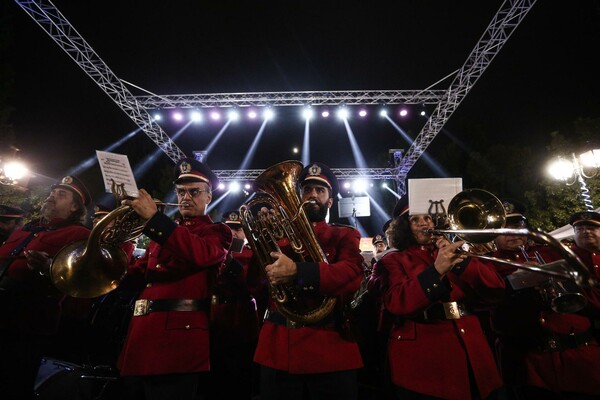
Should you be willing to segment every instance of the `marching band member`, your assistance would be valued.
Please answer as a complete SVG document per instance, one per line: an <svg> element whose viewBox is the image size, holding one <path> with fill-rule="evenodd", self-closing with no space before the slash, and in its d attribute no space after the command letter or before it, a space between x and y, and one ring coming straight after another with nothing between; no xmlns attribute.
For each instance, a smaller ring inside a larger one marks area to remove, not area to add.
<svg viewBox="0 0 600 400"><path fill-rule="evenodd" d="M232 245L218 276L213 291L211 303L211 386L214 390L214 398L251 399L254 393L258 393L258 368L253 362L253 357L256 347L260 323L257 309L256 286L262 276L257 265L250 262L252 258L253 253L247 242L238 211L233 210L224 213L221 221L231 229L233 236ZM236 384L231 384L231 376L236 376ZM265 285L258 293L264 297Z"/></svg>
<svg viewBox="0 0 600 400"><path fill-rule="evenodd" d="M0 246L8 238L13 231L22 227L24 223L24 219L26 215L25 211L18 207L9 206L0 204Z"/></svg>
<svg viewBox="0 0 600 400"><path fill-rule="evenodd" d="M289 321L271 304L262 327L254 360L261 365L260 398L264 400L277 399L358 399L357 370L363 366L358 344L343 335L343 317L340 310L335 310L316 323L306 324ZM363 274L362 269L363 258L359 249L360 234L351 227L331 225L324 221L338 191L337 178L325 164L314 162L305 167L300 173L299 184L302 201L314 201L306 207L306 213L319 243L327 258L327 262L294 262L288 255L293 253L289 245L281 247L282 252L271 252L274 261L264 268L272 285L292 284L296 286L301 294L309 297L317 295L332 296L350 296L359 288Z"/></svg>
<svg viewBox="0 0 600 400"><path fill-rule="evenodd" d="M594 333L594 323L600 316L600 289L596 287L581 290L573 283L550 277L546 274L535 272L525 272L515 267L496 263L499 272L507 280L507 290L505 300L491 311L491 326L497 337L496 342L497 356L504 380L515 398L576 399L591 399L600 396L600 349ZM574 228L576 245L573 250L581 259L596 279L600 277L597 254L600 249L600 213L574 213L569 222ZM561 258L560 254L549 246L527 243L526 236L500 235L495 240L498 249L493 255L500 258L526 264L548 263ZM524 207L520 203L504 200L508 228L523 228L527 226Z"/></svg>
<svg viewBox="0 0 600 400"><path fill-rule="evenodd" d="M408 201L400 199L404 206L396 207L397 213L386 232L390 248L376 264L369 287L379 291L382 303L392 321L388 344L388 354L392 384L398 399L483 399L493 397L503 385L490 348L477 316L472 313L471 308L480 304L487 304L498 301L504 287L503 281L493 269L476 259L467 257L457 252L463 241L452 243L442 237L433 236L426 231L435 227L430 214L409 215Z"/></svg>
<svg viewBox="0 0 600 400"><path fill-rule="evenodd" d="M215 274L225 258L232 241L232 232L225 224L213 222L205 212L212 199L212 188L217 186L217 178L207 166L194 159L185 158L179 161L175 168L176 180L174 181L181 219L176 222L157 210L157 204L145 190L140 189L138 198L131 200L123 200L123 204L130 205L139 216L147 221L144 232L151 240L146 252L128 271L129 278L142 277L146 285L136 302L128 332L118 363L121 375L139 383L145 399L196 399L199 393L205 394L208 386L209 356L209 339L210 275Z"/></svg>
<svg viewBox="0 0 600 400"><path fill-rule="evenodd" d="M76 176L66 176L51 187L51 192L42 204L41 217L14 231L0 248L0 341L2 348L0 360L0 392L3 398L30 400L33 396L34 383L42 357L54 351L58 327L61 316L61 304L65 297L52 287L49 277L49 270L53 257L63 246L88 238L90 230L83 225L87 212L86 207L91 201L91 197L86 187Z"/></svg>

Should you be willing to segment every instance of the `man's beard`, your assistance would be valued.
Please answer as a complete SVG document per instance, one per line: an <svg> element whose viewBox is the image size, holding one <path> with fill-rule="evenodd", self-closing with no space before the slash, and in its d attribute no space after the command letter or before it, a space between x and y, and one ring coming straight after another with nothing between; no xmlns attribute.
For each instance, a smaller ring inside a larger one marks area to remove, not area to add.
<svg viewBox="0 0 600 400"><path fill-rule="evenodd" d="M308 218L311 222L316 222L325 220L326 216L327 216L328 208L325 204L321 204L316 202L306 206L306 214Z"/></svg>
<svg viewBox="0 0 600 400"><path fill-rule="evenodd" d="M53 218L56 213L55 203L45 202L42 206L41 211L40 209L40 214L43 219L49 220Z"/></svg>

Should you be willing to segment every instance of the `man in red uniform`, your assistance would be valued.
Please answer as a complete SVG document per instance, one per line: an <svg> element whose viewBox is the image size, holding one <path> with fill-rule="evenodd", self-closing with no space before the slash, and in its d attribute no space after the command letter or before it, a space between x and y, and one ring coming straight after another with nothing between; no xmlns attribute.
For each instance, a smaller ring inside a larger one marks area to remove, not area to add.
<svg viewBox="0 0 600 400"><path fill-rule="evenodd" d="M48 274L53 257L63 246L88 237L90 230L81 224L86 220L86 206L92 201L88 191L80 180L73 176L67 176L51 187L51 192L42 205L40 219L33 221L14 231L0 248L0 345L2 350L0 360L0 392L3 398L30 400L33 396L34 382L42 357L52 351L61 315L61 303L65 296L61 294L52 286Z"/></svg>
<svg viewBox="0 0 600 400"><path fill-rule="evenodd" d="M211 381L212 395L217 398L250 399L258 390L256 364L252 361L258 337L259 319L254 291L256 283L260 275L256 265L250 263L252 252L247 243L238 211L228 211L222 215L222 220L232 231L233 241L225 262L222 266L213 293L211 303ZM236 376L236 384L231 384L231 376Z"/></svg>
<svg viewBox="0 0 600 400"><path fill-rule="evenodd" d="M131 267L127 278L133 279L137 275L143 277L145 286L136 302L127 337L120 355L118 366L123 377L138 377L146 399L196 399L199 392L204 392L209 368L209 339L210 275L216 274L226 255L232 240L231 230L222 223L214 223L205 212L212 198L212 188L217 185L217 178L207 166L194 159L186 158L177 163L175 170L175 189L182 218L175 222L157 209L157 204L146 190L140 189L138 199L124 200L123 204L131 206L139 216L147 221L144 231L151 241L144 255Z"/></svg>
<svg viewBox="0 0 600 400"><path fill-rule="evenodd" d="M357 399L357 369L363 366L357 343L342 335L343 317L341 311L337 309L316 323L306 324L289 321L271 304L262 327L254 360L261 365L260 399L289 399L318 398ZM325 220L328 212L338 191L337 179L328 167L320 163L312 163L303 169L299 177L300 190L302 201L312 201L305 209L317 239L327 258L328 262L295 262L288 256L293 253L289 246L283 246L280 252L272 252L273 262L264 268L272 286L285 284L294 286L300 295L310 297L320 296L337 297L340 307L343 295L350 297L361 286L363 258L359 249L360 233L351 227L329 225Z"/></svg>
<svg viewBox="0 0 600 400"><path fill-rule="evenodd" d="M491 311L491 326L497 338L496 345L497 356L504 380L516 398L575 399L593 399L600 395L600 348L592 330L594 321L600 314L600 290L597 286L581 291L573 282L552 278L548 275L529 271L504 264L496 264L497 269L506 280L507 287L504 301ZM494 256L520 263L538 264L551 262L561 258L560 252L546 245L527 242L526 236L502 235L494 239L498 248ZM583 240L593 237L589 232L600 232L600 216L596 213L575 213L569 221L575 228L575 240L580 243L573 248L596 278L600 277L594 258L600 247L584 245ZM507 214L507 228L526 228L525 208L517 202L504 200L504 204ZM578 304L585 307L579 310L567 308Z"/></svg>
<svg viewBox="0 0 600 400"><path fill-rule="evenodd" d="M6 205L0 205L0 245L8 238L13 231L22 227L24 218L26 214L25 211L19 208Z"/></svg>

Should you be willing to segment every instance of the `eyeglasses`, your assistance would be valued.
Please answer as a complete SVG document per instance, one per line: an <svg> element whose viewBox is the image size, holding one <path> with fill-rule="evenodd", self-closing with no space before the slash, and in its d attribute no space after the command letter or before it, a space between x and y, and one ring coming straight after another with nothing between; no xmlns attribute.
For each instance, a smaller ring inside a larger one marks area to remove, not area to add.
<svg viewBox="0 0 600 400"><path fill-rule="evenodd" d="M574 230L579 232L584 231L595 231L596 229L600 229L600 226L586 225L578 225L574 227Z"/></svg>
<svg viewBox="0 0 600 400"><path fill-rule="evenodd" d="M178 188L174 190L176 191L175 192L178 197L183 197L187 194L192 198L196 197L202 193L206 192L210 192L208 190L204 190L199 188L192 188L188 189L184 188Z"/></svg>

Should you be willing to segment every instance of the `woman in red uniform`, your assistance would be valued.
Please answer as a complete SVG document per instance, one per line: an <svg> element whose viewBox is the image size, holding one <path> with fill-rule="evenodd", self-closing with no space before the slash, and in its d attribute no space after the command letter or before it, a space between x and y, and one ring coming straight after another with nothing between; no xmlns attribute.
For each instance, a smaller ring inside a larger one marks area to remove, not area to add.
<svg viewBox="0 0 600 400"><path fill-rule="evenodd" d="M483 303L497 301L505 285L495 270L476 259L469 258L456 252L463 242L451 243L444 238L427 234L425 230L434 228L432 217L428 214L410 215L406 206L392 222L386 233L391 248L376 264L369 286L379 291L383 307L393 321L388 342L388 353L391 378L398 399L488 399L502 384L492 353L477 316L470 313L470 307Z"/></svg>

